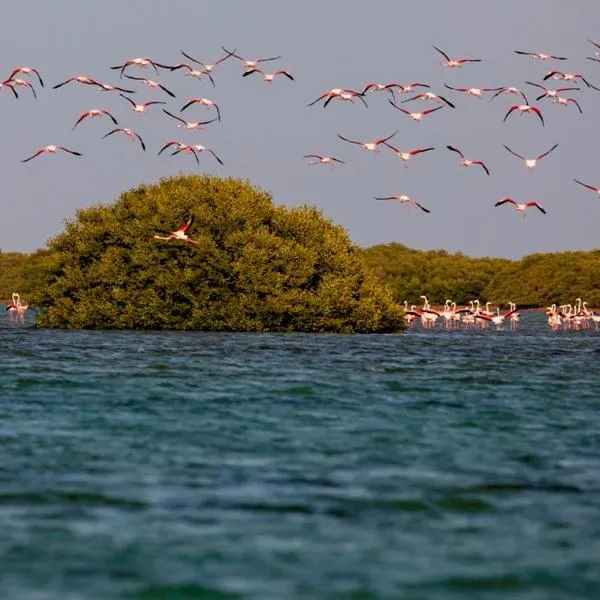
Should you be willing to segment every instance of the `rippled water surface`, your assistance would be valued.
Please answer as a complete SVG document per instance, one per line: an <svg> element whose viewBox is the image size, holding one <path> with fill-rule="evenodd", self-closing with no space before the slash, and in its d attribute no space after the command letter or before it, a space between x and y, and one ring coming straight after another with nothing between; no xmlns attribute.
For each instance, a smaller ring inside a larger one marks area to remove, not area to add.
<svg viewBox="0 0 600 600"><path fill-rule="evenodd" d="M413 330L403 335L361 336L47 331L0 323L2 370L0 381L0 595L3 600L74 599L274 599L559 600L600 598L600 333L579 331L551 333L542 314L523 315L520 331L473 331Z"/></svg>

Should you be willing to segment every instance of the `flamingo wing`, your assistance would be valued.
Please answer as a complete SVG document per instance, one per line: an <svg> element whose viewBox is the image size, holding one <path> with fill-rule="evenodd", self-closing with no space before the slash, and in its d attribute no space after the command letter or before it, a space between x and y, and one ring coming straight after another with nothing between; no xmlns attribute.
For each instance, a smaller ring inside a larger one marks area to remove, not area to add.
<svg viewBox="0 0 600 600"><path fill-rule="evenodd" d="M512 154L522 160L526 160L526 158L510 149L507 145L503 145L505 148L507 150Z"/></svg>
<svg viewBox="0 0 600 600"><path fill-rule="evenodd" d="M359 141L354 141L344 137L338 133L339 134L337 134L339 138L350 143L351 143L363 146L363 143Z"/></svg>
<svg viewBox="0 0 600 600"><path fill-rule="evenodd" d="M582 182L574 178L573 179L574 181L579 184L587 188L596 192L600 193L600 187L598 187L588 184Z"/></svg>
<svg viewBox="0 0 600 600"><path fill-rule="evenodd" d="M463 158L464 158L464 156L462 152L457 148L449 145L445 146L450 150L457 153Z"/></svg>
<svg viewBox="0 0 600 600"><path fill-rule="evenodd" d="M443 51L434 45L433 44L434 49L439 53L448 61L450 61L451 60L449 56Z"/></svg>
<svg viewBox="0 0 600 600"><path fill-rule="evenodd" d="M177 231L178 231L182 233L187 233L187 232L193 223L194 221L194 215L191 215L186 223L180 227Z"/></svg>
<svg viewBox="0 0 600 600"><path fill-rule="evenodd" d="M40 149L28 158L22 160L21 162L27 162L38 156L46 151L46 150L47 149L44 148Z"/></svg>
<svg viewBox="0 0 600 600"><path fill-rule="evenodd" d="M529 201L531 202L526 202L525 205L527 207L531 207L529 206L535 207L539 210L544 214L546 214L546 210L542 207L542 205L537 202L533 201Z"/></svg>
<svg viewBox="0 0 600 600"><path fill-rule="evenodd" d="M550 148L550 149L536 157L536 160L540 160L542 158L546 156L554 150L559 144L557 142L555 145Z"/></svg>
<svg viewBox="0 0 600 600"><path fill-rule="evenodd" d="M504 197L506 198L503 198L499 201L494 204L495 207L508 203L510 203L516 206L517 206L517 202L513 199L508 197Z"/></svg>
<svg viewBox="0 0 600 600"><path fill-rule="evenodd" d="M483 161L479 160L475 160L472 164L481 166L489 177L490 174L489 170Z"/></svg>

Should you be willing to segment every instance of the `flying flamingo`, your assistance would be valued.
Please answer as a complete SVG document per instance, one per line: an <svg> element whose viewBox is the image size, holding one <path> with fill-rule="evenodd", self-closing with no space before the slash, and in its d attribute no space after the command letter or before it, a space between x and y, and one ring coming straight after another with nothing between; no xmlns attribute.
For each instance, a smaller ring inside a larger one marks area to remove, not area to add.
<svg viewBox="0 0 600 600"><path fill-rule="evenodd" d="M153 80L148 79L143 77L133 76L126 74L125 73L125 77L134 80L141 81L152 89L155 90L159 88L165 92L172 97L175 97L175 94L163 85Z"/></svg>
<svg viewBox="0 0 600 600"><path fill-rule="evenodd" d="M118 127L105 134L102 139L103 139L113 134L118 133L122 133L127 137L133 140L137 140L141 143L142 150L146 151L146 147L140 135L134 131L128 128L124 128Z"/></svg>
<svg viewBox="0 0 600 600"><path fill-rule="evenodd" d="M32 75L32 74L36 75L41 87L45 87L43 81L39 73L35 68L27 67L16 67L11 73L8 79L12 79L16 74Z"/></svg>
<svg viewBox="0 0 600 600"><path fill-rule="evenodd" d="M147 68L148 66L152 66L157 74L159 74L158 67L165 69L171 69L171 67L166 65L161 64L149 58L145 57L140 57L127 60L121 65L111 67L111 69L120 69L120 77L122 77L125 69L129 66L136 66L143 69Z"/></svg>
<svg viewBox="0 0 600 600"><path fill-rule="evenodd" d="M213 155L213 156L221 165L225 164L223 162L217 155L213 150L205 146L198 144L185 147L180 147L173 152L172 155L175 155L182 151L184 152L192 150L196 153L200 153L205 151Z"/></svg>
<svg viewBox="0 0 600 600"><path fill-rule="evenodd" d="M123 87L97 82L96 85L103 91L109 92L113 91L127 93L131 94L132 93L136 93L134 92L136 91L123 88Z"/></svg>
<svg viewBox="0 0 600 600"><path fill-rule="evenodd" d="M53 89L57 89L69 83L74 82L89 85L101 85L96 80L90 77L86 76L73 76L64 81L57 84L53 86Z"/></svg>
<svg viewBox="0 0 600 600"><path fill-rule="evenodd" d="M276 60L282 57L278 56L267 58L261 58L254 60L248 60L243 58L235 53L237 51L230 52L225 47L221 47L223 51L240 60L241 60L246 70L252 69L256 68L259 63Z"/></svg>
<svg viewBox="0 0 600 600"><path fill-rule="evenodd" d="M172 140L169 141L159 150L158 155L160 155L166 149L171 147L175 147L177 151L181 151L193 154L197 163L200 165L196 150L191 146L187 144L183 143L179 141Z"/></svg>
<svg viewBox="0 0 600 600"><path fill-rule="evenodd" d="M209 79L215 88L215 83L212 76L209 71L195 69L191 66L185 63L179 63L169 68L172 70L187 69L187 72L184 74L187 76L193 77L200 80L206 75Z"/></svg>
<svg viewBox="0 0 600 600"><path fill-rule="evenodd" d="M379 152L378 145L382 144L391 138L399 132L395 131L394 133L384 138L372 141L373 142L363 142L351 140L346 138L342 136L338 133L339 138L350 143L355 144L360 146L366 150L375 152Z"/></svg>
<svg viewBox="0 0 600 600"><path fill-rule="evenodd" d="M388 100L394 107L411 118L416 121L422 121L423 117L427 115L445 107L441 106L417 112L411 112L403 108L396 105L392 100Z"/></svg>
<svg viewBox="0 0 600 600"><path fill-rule="evenodd" d="M318 155L314 154L310 154L308 155L304 155L303 158L311 158L316 159L307 163L310 165L322 164L330 166L333 170L335 167L335 163L345 164L345 161L339 159L334 157Z"/></svg>
<svg viewBox="0 0 600 600"><path fill-rule="evenodd" d="M434 150L434 147L421 148L417 148L409 151L402 151L388 143L384 141L384 145L391 149L404 163L404 167L407 168L408 167L408 163L412 158L412 157L422 153Z"/></svg>
<svg viewBox="0 0 600 600"><path fill-rule="evenodd" d="M346 88L334 88L326 92L310 103L308 105L309 107L323 99L325 100L323 106L324 109L332 99L336 99L343 101L348 101L353 102L355 98L359 98L367 108L367 104L363 97L363 93Z"/></svg>
<svg viewBox="0 0 600 600"><path fill-rule="evenodd" d="M233 52L229 52L223 57L217 60L213 63L205 63L199 60L194 58L182 50L180 50L183 56L202 67L201 73L206 74L209 78L214 88L215 84L214 80L212 77L212 73L215 67L229 58L233 56ZM192 74L191 70L189 74Z"/></svg>
<svg viewBox="0 0 600 600"><path fill-rule="evenodd" d="M30 82L20 78L16 78L12 79L10 78L2 82L2 86L6 86L14 88L17 87L29 87L31 90L35 99L37 100L37 94L35 91L34 87Z"/></svg>
<svg viewBox="0 0 600 600"><path fill-rule="evenodd" d="M472 87L468 88L460 87L454 87L447 85L449 84L444 83L444 86L448 89L465 93L465 94L473 96L478 98L482 98L483 93L487 92L498 91L503 88L478 88Z"/></svg>
<svg viewBox="0 0 600 600"><path fill-rule="evenodd" d="M504 146L510 153L522 160L523 160L530 173L531 173L536 166L538 161L545 157L555 149L558 145L558 142L548 150L539 155L534 158L529 159L515 152L505 145Z"/></svg>
<svg viewBox="0 0 600 600"><path fill-rule="evenodd" d="M600 186L596 186L584 183L574 178L573 177L573 181L591 190L596 192L600 200Z"/></svg>
<svg viewBox="0 0 600 600"><path fill-rule="evenodd" d="M199 242L190 238L187 233L194 221L194 216L192 215L185 224L175 231L171 232L164 236L158 235L154 235L154 238L164 240L174 239L181 240L187 243L195 244L199 243Z"/></svg>
<svg viewBox="0 0 600 600"><path fill-rule="evenodd" d="M575 98L556 96L553 102L559 106L568 106L569 103L573 103L578 109L581 115L582 114L583 114L581 107Z"/></svg>
<svg viewBox="0 0 600 600"><path fill-rule="evenodd" d="M91 109L81 114L72 128L75 129L80 122L89 117L93 118L104 115L109 117L117 127L118 123L114 116L108 111L104 109Z"/></svg>
<svg viewBox="0 0 600 600"><path fill-rule="evenodd" d="M244 77L254 73L262 73L264 82L270 83L273 81L274 77L278 75L282 75L293 81L294 77L286 70L279 70L272 73L266 73L258 68L254 67L246 70L241 76Z"/></svg>
<svg viewBox="0 0 600 600"><path fill-rule="evenodd" d="M457 148L449 145L445 146L450 150L459 154L462 160L461 161L460 166L465 167L469 167L473 165L481 166L489 177L490 173L487 167L482 160L474 160L466 159L463 153Z"/></svg>
<svg viewBox="0 0 600 600"><path fill-rule="evenodd" d="M466 63L481 62L481 59L465 58L451 59L448 54L437 47L433 46L435 50L443 56L445 60L441 62L442 65L451 68L461 67Z"/></svg>
<svg viewBox="0 0 600 600"><path fill-rule="evenodd" d="M540 203L533 201L528 202L524 203L518 203L511 198L506 197L502 199L494 204L495 207L508 203L513 204L523 217L527 216L525 212L528 207L534 207L544 214L546 214L546 211Z"/></svg>
<svg viewBox="0 0 600 600"><path fill-rule="evenodd" d="M414 96L405 100L401 103L406 103L412 101L422 99L427 100L431 100L435 101L439 103L444 103L451 107L451 108L455 108L455 105L442 96L432 92L424 92L426 93L421 93Z"/></svg>
<svg viewBox="0 0 600 600"><path fill-rule="evenodd" d="M166 102L162 101L150 101L141 103L137 103L127 96L121 93L119 95L130 103L134 112L148 114L148 108L153 105L166 104Z"/></svg>
<svg viewBox="0 0 600 600"><path fill-rule="evenodd" d="M208 121L190 122L186 121L183 119L174 115L165 109L162 109L163 112L169 116L183 123L177 127L182 127L186 129L193 130L200 130L204 129L204 125L217 121L217 117Z"/></svg>
<svg viewBox="0 0 600 600"><path fill-rule="evenodd" d="M575 82L580 78L586 85L586 86L594 89L600 92L600 88L593 85L588 82L582 73L577 72L571 73L566 73L556 70L550 70L543 78L543 80L547 80L551 77L555 79L560 80L566 81Z"/></svg>
<svg viewBox="0 0 600 600"><path fill-rule="evenodd" d="M567 57L562 57L536 52L530 52L515 50L514 52L521 55L526 55L533 58L543 61L554 60L567 60Z"/></svg>
<svg viewBox="0 0 600 600"><path fill-rule="evenodd" d="M215 102L207 98L198 98L194 97L189 99L183 106L179 111L182 112L187 108L193 104L199 104L207 108L214 107L216 110L218 122L221 120L220 112L219 108Z"/></svg>
<svg viewBox="0 0 600 600"><path fill-rule="evenodd" d="M11 90L15 97L16 99L17 97L18 100L19 96L15 88L15 86L11 85L5 85L7 84L0 83L0 89L5 88L7 88Z"/></svg>
<svg viewBox="0 0 600 600"><path fill-rule="evenodd" d="M506 93L512 94L521 95L525 102L528 103L527 99L525 95L519 88L511 86L505 86L500 88L499 88L497 92L490 98L490 102L499 95Z"/></svg>
<svg viewBox="0 0 600 600"><path fill-rule="evenodd" d="M577 87L562 87L554 89L548 89L544 86L540 84L528 81L525 82L528 84L537 87L545 91L544 93L537 97L536 102L544 98L548 97L553 99L553 102L556 102L556 99L559 93L563 91L578 91L581 89Z"/></svg>
<svg viewBox="0 0 600 600"><path fill-rule="evenodd" d="M430 213L431 211L408 196L403 194L404 195L394 195L386 197L375 197L376 200L390 200L397 201L410 207L418 208L424 212Z"/></svg>
<svg viewBox="0 0 600 600"><path fill-rule="evenodd" d="M540 119L544 126L544 121L541 110L537 107L529 104L523 105L514 105L510 107L503 120L505 122L507 118L513 111L518 110L520 114L529 113L535 113Z"/></svg>
<svg viewBox="0 0 600 600"><path fill-rule="evenodd" d="M69 153L76 156L81 156L81 153L71 150L63 146L49 145L41 148L37 150L34 154L27 158L22 160L21 162L27 162L40 155L43 153L50 153L55 154L59 150Z"/></svg>

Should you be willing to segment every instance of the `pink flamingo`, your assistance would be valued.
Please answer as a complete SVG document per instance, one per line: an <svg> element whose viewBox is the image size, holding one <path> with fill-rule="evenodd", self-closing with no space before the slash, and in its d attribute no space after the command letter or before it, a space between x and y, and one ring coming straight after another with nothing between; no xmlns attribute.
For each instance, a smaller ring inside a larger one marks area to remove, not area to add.
<svg viewBox="0 0 600 600"><path fill-rule="evenodd" d="M456 87L450 86L444 82L444 86L448 89L461 92L478 98L483 98L483 93L487 92L498 91L503 88L492 88L460 87Z"/></svg>
<svg viewBox="0 0 600 600"><path fill-rule="evenodd" d="M423 211L423 212L430 213L431 211L408 196L406 195L391 195L393 196L381 197L375 197L376 200L382 200L389 201L387 200L397 201L410 207L417 208Z"/></svg>
<svg viewBox="0 0 600 600"><path fill-rule="evenodd" d="M482 160L474 160L466 159L464 155L458 148L449 145L445 146L450 150L454 152L459 154L462 160L461 161L460 166L465 167L469 167L475 165L481 166L488 176L490 175L489 170L485 164Z"/></svg>
<svg viewBox="0 0 600 600"><path fill-rule="evenodd" d="M490 98L490 102L496 97L500 95L505 93L510 94L521 95L526 104L527 103L527 99L523 91L516 87L512 86L506 86L499 88L497 92Z"/></svg>
<svg viewBox="0 0 600 600"><path fill-rule="evenodd" d="M148 66L152 66L157 74L159 74L158 68L160 68L172 70L172 67L165 65L159 63L149 58L145 57L140 57L127 60L121 65L110 67L112 69L120 69L120 76L121 78L125 70L129 66L136 66L143 69L147 68Z"/></svg>
<svg viewBox="0 0 600 600"><path fill-rule="evenodd" d="M399 132L395 131L394 133L384 138L372 141L373 142L362 142L348 139L342 136L338 132L338 137L343 140L353 144L361 146L364 149L368 151L379 152L378 146L382 144L390 139Z"/></svg>
<svg viewBox="0 0 600 600"><path fill-rule="evenodd" d="M199 242L190 238L187 233L194 221L194 216L192 215L185 224L175 231L169 233L163 236L159 235L154 235L154 238L164 240L175 239L183 241L187 243L194 244L198 244Z"/></svg>
<svg viewBox="0 0 600 600"><path fill-rule="evenodd" d="M367 104L363 97L363 93L346 88L334 88L326 92L310 103L308 105L309 107L324 99L323 109L329 104L329 102L335 99L342 101L348 101L353 102L356 97L367 107Z"/></svg>
<svg viewBox="0 0 600 600"><path fill-rule="evenodd" d="M153 80L147 78L129 75L125 73L125 77L134 80L140 81L149 86L152 90L160 89L167 93L170 97L175 97L174 93L163 85Z"/></svg>
<svg viewBox="0 0 600 600"><path fill-rule="evenodd" d="M404 163L404 167L407 168L408 166L408 162L415 156L422 153L434 150L434 147L418 148L408 151L402 151L390 144L384 141L384 145L391 149Z"/></svg>
<svg viewBox="0 0 600 600"><path fill-rule="evenodd" d="M41 148L37 150L34 154L27 158L22 160L21 162L27 162L40 155L44 153L48 153L55 154L59 150L63 151L76 156L81 156L81 153L67 148L63 146L49 145Z"/></svg>
<svg viewBox="0 0 600 600"><path fill-rule="evenodd" d="M451 59L447 53L435 46L433 46L435 50L439 53L444 57L444 61L441 62L442 66L445 66L451 68L458 68L462 67L466 63L472 63L481 62L481 59L467 58Z"/></svg>
<svg viewBox="0 0 600 600"><path fill-rule="evenodd" d="M444 103L452 108L455 108L455 105L442 96L432 92L424 92L426 93L421 93L414 96L405 100L401 103L405 103L420 99L427 100L431 100L435 101L439 103Z"/></svg>
<svg viewBox="0 0 600 600"><path fill-rule="evenodd" d="M505 121L508 117L513 111L518 110L520 115L527 113L534 113L538 116L544 126L544 121L543 117L542 112L538 107L532 105L526 104L524 105L515 105L511 106L504 117L503 121Z"/></svg>
<svg viewBox="0 0 600 600"><path fill-rule="evenodd" d="M220 111L218 105L214 101L207 98L199 98L195 97L189 99L183 106L180 110L181 113L190 106L194 104L199 104L204 107L209 108L214 107L216 111L218 121L222 120L221 119Z"/></svg>
<svg viewBox="0 0 600 600"><path fill-rule="evenodd" d="M546 211L540 203L534 201L530 201L525 203L518 203L512 198L505 197L499 201L494 204L495 207L508 203L512 203L515 207L521 214L524 218L526 215L525 210L530 207L534 207L544 214L546 214Z"/></svg>
<svg viewBox="0 0 600 600"><path fill-rule="evenodd" d="M118 123L114 116L108 111L104 109L91 109L81 114L72 128L75 129L80 122L87 118L93 118L104 115L109 117L116 126L118 126Z"/></svg>
<svg viewBox="0 0 600 600"><path fill-rule="evenodd" d="M421 121L425 116L445 107L441 106L417 112L411 112L403 108L396 105L392 100L388 100L395 108L408 116L412 119L416 121Z"/></svg>
<svg viewBox="0 0 600 600"><path fill-rule="evenodd" d="M215 118L208 121L190 122L186 121L178 116L174 115L165 109L162 109L163 112L172 118L177 120L182 124L177 126L190 130L203 130L204 128L203 126L218 120Z"/></svg>
<svg viewBox="0 0 600 600"><path fill-rule="evenodd" d="M271 83L275 76L282 75L293 81L294 77L288 71L283 69L275 71L274 73L266 73L258 68L254 67L246 70L242 75L243 78L254 73L261 73L263 76L263 80L268 83Z"/></svg>
<svg viewBox="0 0 600 600"><path fill-rule="evenodd" d="M505 145L504 146L510 153L522 160L523 160L530 173L537 166L537 162L552 152L558 145L557 143L546 151L539 155L534 158L529 159L515 152Z"/></svg>
<svg viewBox="0 0 600 600"><path fill-rule="evenodd" d="M8 79L12 79L16 74L32 75L32 74L36 75L41 87L45 87L43 81L39 73L35 68L27 67L16 67L11 73Z"/></svg>
<svg viewBox="0 0 600 600"><path fill-rule="evenodd" d="M121 93L119 95L130 103L134 112L139 113L147 114L149 106L161 104L163 105L167 103L163 101L150 101L141 103L137 103L127 96Z"/></svg>
<svg viewBox="0 0 600 600"><path fill-rule="evenodd" d="M128 128L123 128L119 127L110 131L104 135L102 139L107 137L116 133L122 133L127 137L135 141L136 140L140 142L143 151L145 151L146 147L140 135L136 132Z"/></svg>
<svg viewBox="0 0 600 600"><path fill-rule="evenodd" d="M307 155L304 155L303 158L311 158L316 160L309 161L309 165L321 164L330 166L333 170L335 167L335 163L345 164L345 161L339 159L334 157L318 155L316 154L311 154Z"/></svg>
<svg viewBox="0 0 600 600"><path fill-rule="evenodd" d="M543 61L554 60L567 60L567 58L543 53L535 52L530 52L515 50L514 52L521 55L526 55L533 58Z"/></svg>

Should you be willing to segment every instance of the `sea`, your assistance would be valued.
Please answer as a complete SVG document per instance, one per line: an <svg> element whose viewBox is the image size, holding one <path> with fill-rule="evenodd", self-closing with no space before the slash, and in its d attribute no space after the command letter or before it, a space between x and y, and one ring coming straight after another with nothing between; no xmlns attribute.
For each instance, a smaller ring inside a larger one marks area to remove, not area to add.
<svg viewBox="0 0 600 600"><path fill-rule="evenodd" d="M236 334L232 333L43 330L34 328L31 312L23 324L0 322L0 600L220 599L287 600L557 600L600 599L600 334L593 329L551 331L543 313L523 313L519 328L421 329L418 325L399 335Z"/></svg>

